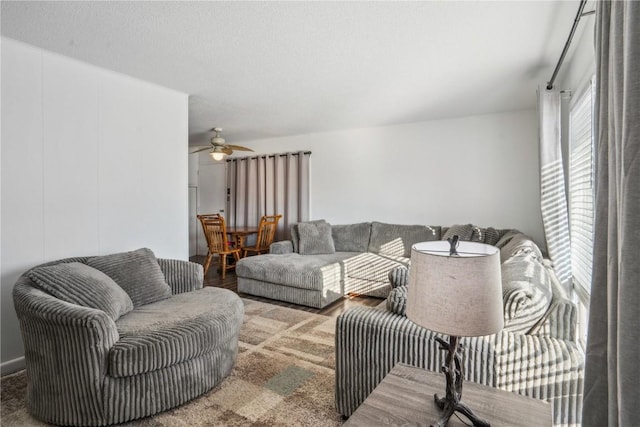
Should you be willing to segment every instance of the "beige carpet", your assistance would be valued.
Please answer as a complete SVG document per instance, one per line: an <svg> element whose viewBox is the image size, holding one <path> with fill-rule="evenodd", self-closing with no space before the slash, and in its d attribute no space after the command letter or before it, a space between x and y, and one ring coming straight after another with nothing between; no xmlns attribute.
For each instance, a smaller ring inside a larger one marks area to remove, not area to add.
<svg viewBox="0 0 640 427"><path fill-rule="evenodd" d="M208 393L181 406L155 416L124 424L128 426L334 426L343 424L341 418L334 408L334 337L335 319L302 311L245 299L245 320L240 335L239 354L236 366L230 375L217 387ZM32 418L25 409L26 375L23 371L1 379L1 402L0 423L3 427L16 426L43 426L47 425Z"/></svg>

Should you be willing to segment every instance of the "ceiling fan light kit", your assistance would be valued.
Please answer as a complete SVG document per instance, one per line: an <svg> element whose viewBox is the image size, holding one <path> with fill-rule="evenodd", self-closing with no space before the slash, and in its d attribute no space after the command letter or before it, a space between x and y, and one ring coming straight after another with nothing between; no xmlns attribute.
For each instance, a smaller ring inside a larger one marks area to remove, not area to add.
<svg viewBox="0 0 640 427"><path fill-rule="evenodd" d="M214 148L214 150L210 152L210 156L216 161L219 161L223 159L225 155L225 153L224 153L217 148Z"/></svg>
<svg viewBox="0 0 640 427"><path fill-rule="evenodd" d="M196 150L191 153L192 154L207 150L211 150L209 154L210 154L214 161L219 161L223 159L225 155L231 155L234 150L239 151L254 151L251 149L246 147L234 145L226 144L225 139L221 136L222 128L217 128L217 127L210 130L216 133L211 139L211 147L207 147Z"/></svg>

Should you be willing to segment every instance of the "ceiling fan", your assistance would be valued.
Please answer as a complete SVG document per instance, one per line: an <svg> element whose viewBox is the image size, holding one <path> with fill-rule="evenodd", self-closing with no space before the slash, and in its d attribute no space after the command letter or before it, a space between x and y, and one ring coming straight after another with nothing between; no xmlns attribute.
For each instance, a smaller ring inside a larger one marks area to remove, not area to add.
<svg viewBox="0 0 640 427"><path fill-rule="evenodd" d="M192 154L207 150L212 150L210 154L214 160L218 161L223 159L225 155L229 155L233 153L233 151L253 151L252 149L245 147L236 145L226 144L225 139L221 136L222 128L217 128L217 127L210 130L216 133L211 139L211 147L206 147L192 152Z"/></svg>

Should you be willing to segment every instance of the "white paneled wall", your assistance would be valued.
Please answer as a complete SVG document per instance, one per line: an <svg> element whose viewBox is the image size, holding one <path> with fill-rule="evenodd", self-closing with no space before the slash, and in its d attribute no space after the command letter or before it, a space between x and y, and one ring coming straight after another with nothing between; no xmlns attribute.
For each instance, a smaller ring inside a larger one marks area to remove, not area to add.
<svg viewBox="0 0 640 427"><path fill-rule="evenodd" d="M2 372L9 371L21 365L23 352L11 291L18 276L34 265L63 257L102 254L148 247L161 257L188 259L188 100L186 95L4 38L2 42L2 127L1 181L2 189L1 236Z"/></svg>
<svg viewBox="0 0 640 427"><path fill-rule="evenodd" d="M142 166L145 153L144 148L140 142L141 137L140 122L141 95L137 82L133 80L125 82L104 81L100 86L100 97L102 101L99 110L101 130L98 152L101 161L98 171L100 186L99 200L111 200L111 203L99 205L99 237L101 246L107 252L117 251L122 245L134 245L146 208L136 202L145 194L142 186L144 171ZM130 218L137 218L133 222Z"/></svg>
<svg viewBox="0 0 640 427"><path fill-rule="evenodd" d="M43 239L45 259L54 259L69 256L70 252L77 254L90 254L99 252L97 220L98 216L98 177L96 173L98 162L98 82L102 76L95 68L87 66L76 66L70 69L68 59L54 54L42 54L42 90L43 168L44 174L43 187L44 219ZM12 145L12 140L3 142Z"/></svg>
<svg viewBox="0 0 640 427"><path fill-rule="evenodd" d="M2 371L19 367L22 361L14 362L23 355L22 343L12 300L12 286L20 272L44 260L44 170L43 166L44 148L42 116L42 57L32 50L24 50L2 39L1 85L2 105L1 118L2 125L1 134L1 185L2 208L1 217L1 265L0 287L1 317L0 322Z"/></svg>

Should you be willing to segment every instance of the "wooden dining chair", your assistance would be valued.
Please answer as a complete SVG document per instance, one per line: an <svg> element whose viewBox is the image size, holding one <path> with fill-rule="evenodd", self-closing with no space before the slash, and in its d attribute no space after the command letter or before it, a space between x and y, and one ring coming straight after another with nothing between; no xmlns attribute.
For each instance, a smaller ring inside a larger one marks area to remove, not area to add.
<svg viewBox="0 0 640 427"><path fill-rule="evenodd" d="M258 228L258 232L255 244L256 245L243 247L243 257L246 257L250 253L260 254L269 252L269 247L273 241L279 220L281 219L282 215L266 215L261 217Z"/></svg>
<svg viewBox="0 0 640 427"><path fill-rule="evenodd" d="M204 275L206 275L214 255L219 255L219 266L223 280L226 274L226 271L235 268L235 263L227 265L227 256L232 255L237 263L240 258L241 248L231 248L227 239L226 226L224 218L218 214L210 215L198 215L197 217L201 222L208 246L208 251L204 266Z"/></svg>

